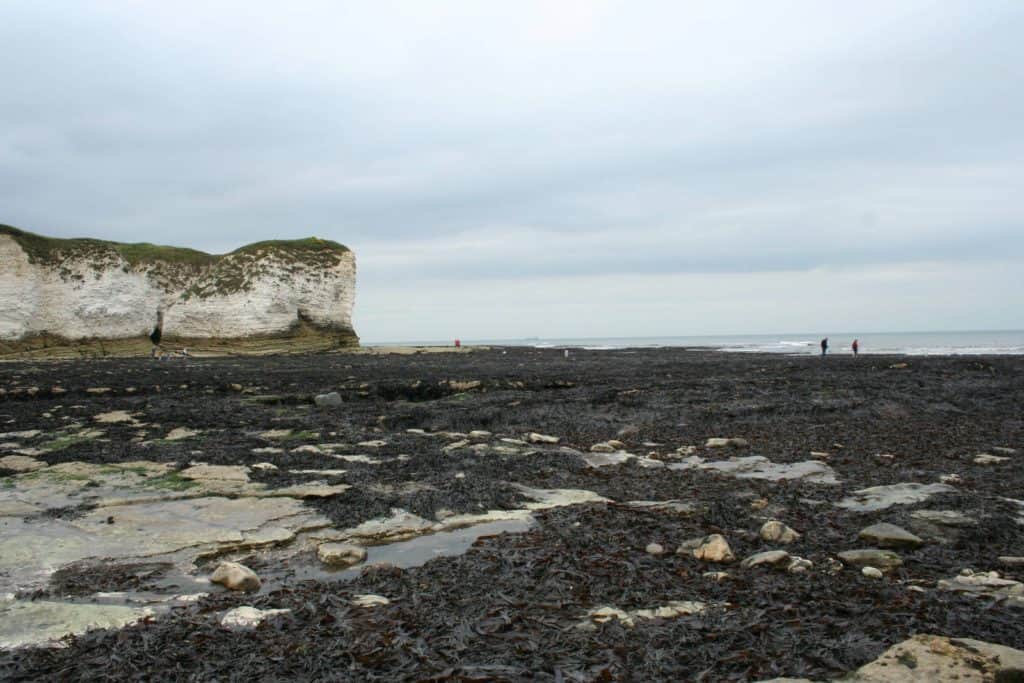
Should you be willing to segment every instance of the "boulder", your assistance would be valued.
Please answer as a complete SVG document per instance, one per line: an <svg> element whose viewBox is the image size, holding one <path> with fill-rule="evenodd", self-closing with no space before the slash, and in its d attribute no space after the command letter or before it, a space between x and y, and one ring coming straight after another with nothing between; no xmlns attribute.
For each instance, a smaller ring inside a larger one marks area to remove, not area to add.
<svg viewBox="0 0 1024 683"><path fill-rule="evenodd" d="M801 535L780 521L776 520L770 520L763 525L760 530L760 535L763 540L772 543L776 543L789 544L799 539Z"/></svg>
<svg viewBox="0 0 1024 683"><path fill-rule="evenodd" d="M211 582L219 584L231 590L251 592L258 591L262 584L256 573L244 565L234 562L222 561L217 567L210 578Z"/></svg>
<svg viewBox="0 0 1024 683"><path fill-rule="evenodd" d="M871 525L863 529L859 533L860 539L871 543L881 548L915 548L924 544L924 540L900 527L884 522Z"/></svg>
<svg viewBox="0 0 1024 683"><path fill-rule="evenodd" d="M952 638L930 635L918 635L891 647L877 659L861 667L849 677L858 683L935 682L957 681L961 683L976 683L1019 680L1024 669L1024 651L996 644L965 638Z"/></svg>
<svg viewBox="0 0 1024 683"><path fill-rule="evenodd" d="M322 563L334 567L348 567L359 563L365 560L367 556L367 552L365 548L351 543L324 543L319 546L317 552L318 558Z"/></svg>

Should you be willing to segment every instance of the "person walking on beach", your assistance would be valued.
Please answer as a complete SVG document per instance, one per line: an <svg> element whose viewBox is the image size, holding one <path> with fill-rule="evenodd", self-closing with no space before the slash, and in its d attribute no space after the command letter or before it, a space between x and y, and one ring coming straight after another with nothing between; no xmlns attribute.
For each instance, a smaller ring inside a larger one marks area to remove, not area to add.
<svg viewBox="0 0 1024 683"><path fill-rule="evenodd" d="M822 358L826 355L828 348L828 338L826 337L821 340L820 345Z"/></svg>
<svg viewBox="0 0 1024 683"><path fill-rule="evenodd" d="M853 354L856 358L859 352L859 343L858 339L854 339L852 343L852 350Z"/></svg>

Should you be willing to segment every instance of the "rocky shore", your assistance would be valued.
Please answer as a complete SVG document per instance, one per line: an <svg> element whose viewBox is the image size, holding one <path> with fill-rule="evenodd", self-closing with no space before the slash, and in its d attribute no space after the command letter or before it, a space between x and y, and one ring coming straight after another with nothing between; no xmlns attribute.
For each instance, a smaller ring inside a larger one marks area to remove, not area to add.
<svg viewBox="0 0 1024 683"><path fill-rule="evenodd" d="M1024 361L1013 357L831 358L742 355L680 349L563 352L555 349L497 348L456 353L328 354L250 358L112 359L0 363L0 680L230 679L536 681L829 679L998 681L1024 675Z"/></svg>

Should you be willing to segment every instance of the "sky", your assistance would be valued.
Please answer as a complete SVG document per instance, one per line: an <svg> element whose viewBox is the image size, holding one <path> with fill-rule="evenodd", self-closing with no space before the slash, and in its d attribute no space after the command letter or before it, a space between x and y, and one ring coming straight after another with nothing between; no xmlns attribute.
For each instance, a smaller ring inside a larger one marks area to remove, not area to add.
<svg viewBox="0 0 1024 683"><path fill-rule="evenodd" d="M354 249L359 269L354 326L364 341L690 335L1024 328L1024 4L1016 0L583 1L161 2L14 0L0 5L0 222L50 236L157 242L222 253L252 241L320 236Z"/></svg>

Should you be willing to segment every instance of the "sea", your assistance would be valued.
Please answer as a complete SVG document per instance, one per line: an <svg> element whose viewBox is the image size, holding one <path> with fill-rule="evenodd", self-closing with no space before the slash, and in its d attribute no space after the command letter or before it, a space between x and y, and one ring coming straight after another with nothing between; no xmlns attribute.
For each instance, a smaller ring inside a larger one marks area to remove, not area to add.
<svg viewBox="0 0 1024 683"><path fill-rule="evenodd" d="M819 355L822 335L800 334L722 335L643 337L487 339L462 339L464 345L526 346L540 348L603 350L669 347L698 347L733 353L771 353L789 355ZM858 339L860 354L877 354L919 356L936 355L1024 355L1024 330L1002 330L994 331L906 332L878 333L830 333L828 354L852 355L852 341ZM453 340L442 341L369 344L374 345L449 345Z"/></svg>

